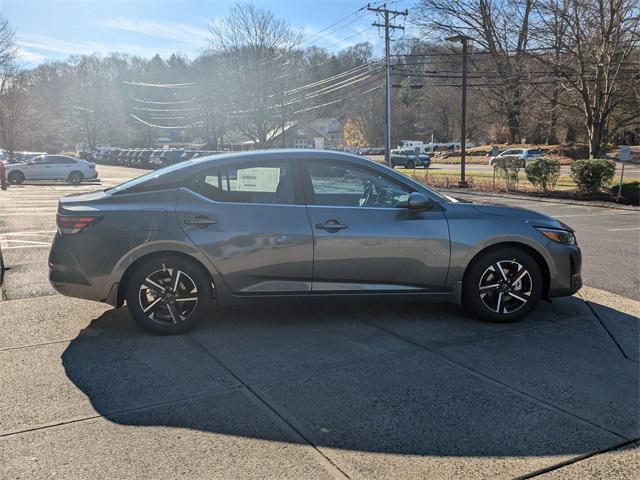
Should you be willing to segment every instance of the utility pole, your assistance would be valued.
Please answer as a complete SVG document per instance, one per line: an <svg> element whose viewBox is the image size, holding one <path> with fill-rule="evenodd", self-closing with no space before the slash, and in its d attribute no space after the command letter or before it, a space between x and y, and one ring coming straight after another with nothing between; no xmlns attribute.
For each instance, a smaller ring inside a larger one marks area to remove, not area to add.
<svg viewBox="0 0 640 480"><path fill-rule="evenodd" d="M449 41L459 41L462 45L462 94L461 117L461 167L460 180L457 185L461 188L465 188L469 186L466 180L466 118L467 96L467 64L468 42L471 38L465 35L456 35L445 39Z"/></svg>
<svg viewBox="0 0 640 480"><path fill-rule="evenodd" d="M395 18L399 16L408 16L408 10L401 11L397 11L386 9L386 3L379 7L372 7L368 5L367 9L382 16L385 24L375 23L371 25L378 27L384 28L385 36L385 76L386 80L385 91L385 163L390 166L391 122L391 75L390 52L390 30L404 30L403 26L391 24L390 22Z"/></svg>

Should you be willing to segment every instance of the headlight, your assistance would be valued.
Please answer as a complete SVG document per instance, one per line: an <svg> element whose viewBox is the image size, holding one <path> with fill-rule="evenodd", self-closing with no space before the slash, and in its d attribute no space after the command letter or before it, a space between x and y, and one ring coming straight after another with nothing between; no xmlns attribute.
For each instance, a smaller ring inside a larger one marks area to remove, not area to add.
<svg viewBox="0 0 640 480"><path fill-rule="evenodd" d="M576 245L576 240L575 236L572 232L565 230L558 229L540 228L536 227L540 232L548 238L554 241L562 244L571 245Z"/></svg>

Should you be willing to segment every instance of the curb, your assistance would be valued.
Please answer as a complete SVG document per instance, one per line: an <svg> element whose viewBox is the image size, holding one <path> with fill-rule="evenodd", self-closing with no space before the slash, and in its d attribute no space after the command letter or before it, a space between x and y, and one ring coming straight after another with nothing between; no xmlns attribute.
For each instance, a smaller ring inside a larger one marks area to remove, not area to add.
<svg viewBox="0 0 640 480"><path fill-rule="evenodd" d="M565 199L545 198L523 194L506 194L491 192L488 193L476 190L466 189L435 188L436 191L440 191L452 194L472 195L486 197L492 197L514 199L521 199L546 203L566 204L571 205L587 206L620 210L636 211L640 213L640 208L635 206L629 205L610 204L609 202L595 201L586 201Z"/></svg>

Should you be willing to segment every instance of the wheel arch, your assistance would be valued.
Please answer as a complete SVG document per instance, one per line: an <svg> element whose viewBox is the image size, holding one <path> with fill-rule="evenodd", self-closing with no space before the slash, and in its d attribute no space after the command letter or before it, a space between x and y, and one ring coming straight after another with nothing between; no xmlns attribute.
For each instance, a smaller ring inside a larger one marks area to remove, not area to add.
<svg viewBox="0 0 640 480"><path fill-rule="evenodd" d="M183 252L172 250L159 250L144 254L128 265L118 284L116 300L116 307L122 306L126 296L126 292L129 280L132 274L139 265L150 258L160 255L168 255L178 257L180 257L193 263L208 277L213 288L214 296L215 297L216 287L214 279L211 273L201 261L193 256Z"/></svg>
<svg viewBox="0 0 640 480"><path fill-rule="evenodd" d="M14 175L21 175L23 179L26 179L26 175L25 174L22 170L18 169L13 169L6 173L7 180L8 178Z"/></svg>
<svg viewBox="0 0 640 480"><path fill-rule="evenodd" d="M527 244L519 242L508 241L490 245L477 252L468 263L464 271L461 282L461 286L464 285L468 272L477 260L483 255L489 252L506 248L513 248L522 250L532 257L542 272L543 280L543 298L547 298L550 285L550 269L548 264L543 255L533 247ZM462 287L459 293L462 299Z"/></svg>

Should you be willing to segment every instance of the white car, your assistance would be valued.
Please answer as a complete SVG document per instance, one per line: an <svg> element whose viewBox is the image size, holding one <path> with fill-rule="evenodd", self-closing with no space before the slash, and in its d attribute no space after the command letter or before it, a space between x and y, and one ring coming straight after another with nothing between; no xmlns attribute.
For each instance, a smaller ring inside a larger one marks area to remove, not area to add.
<svg viewBox="0 0 640 480"><path fill-rule="evenodd" d="M93 180L97 179L98 175L94 164L86 161L63 155L41 155L25 162L7 165L6 168L6 175L9 183L19 185L25 181L40 180L61 180L76 185L85 180Z"/></svg>
<svg viewBox="0 0 640 480"><path fill-rule="evenodd" d="M515 148L513 149L509 149L490 159L489 164L493 166L496 159L503 157L519 157L523 162L525 166L527 161L534 158L538 158L544 156L541 150L537 148Z"/></svg>

